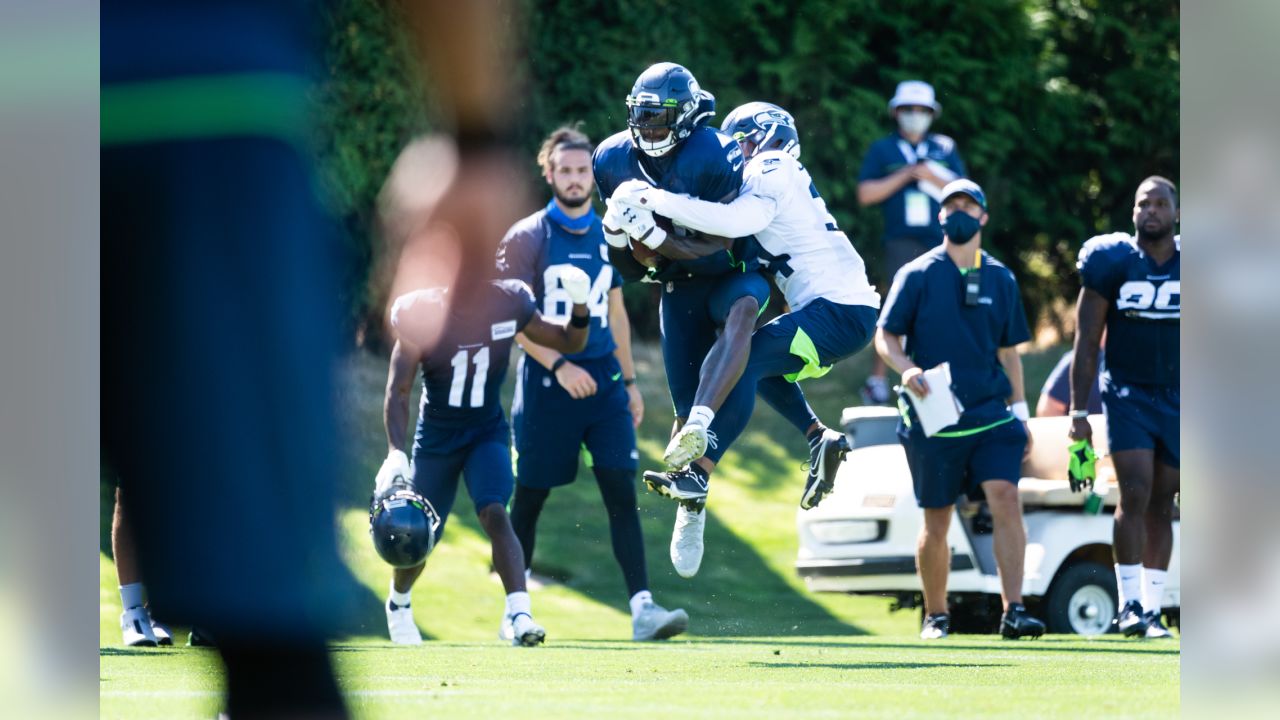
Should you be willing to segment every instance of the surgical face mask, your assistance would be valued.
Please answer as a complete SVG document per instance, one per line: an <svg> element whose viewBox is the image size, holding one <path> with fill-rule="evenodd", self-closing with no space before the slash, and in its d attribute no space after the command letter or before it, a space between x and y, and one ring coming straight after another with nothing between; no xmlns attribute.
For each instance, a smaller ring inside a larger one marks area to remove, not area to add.
<svg viewBox="0 0 1280 720"><path fill-rule="evenodd" d="M928 129L932 120L932 114L922 111L905 111L898 114L898 121L899 127L904 134L911 135L923 135Z"/></svg>
<svg viewBox="0 0 1280 720"><path fill-rule="evenodd" d="M955 210L948 215L943 223L943 229L948 239L955 244L964 244L974 237L981 229L980 220L960 210Z"/></svg>

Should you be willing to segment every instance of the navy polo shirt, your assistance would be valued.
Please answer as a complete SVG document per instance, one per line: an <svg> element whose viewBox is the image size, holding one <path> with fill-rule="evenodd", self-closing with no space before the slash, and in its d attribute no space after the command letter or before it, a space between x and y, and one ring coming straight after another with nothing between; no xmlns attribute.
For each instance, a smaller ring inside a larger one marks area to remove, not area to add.
<svg viewBox="0 0 1280 720"><path fill-rule="evenodd" d="M974 306L964 305L964 275L941 246L931 250L902 268L896 275L878 324L888 333L905 337L904 350L920 368L929 369L944 362L951 363L952 389L965 409L955 429L976 427L1008 416L1007 399L1013 389L999 362L996 350L1028 341L1030 335L1016 279L1007 267L984 252L982 256L980 303Z"/></svg>
<svg viewBox="0 0 1280 720"><path fill-rule="evenodd" d="M936 162L962 177L966 177L967 172L953 139L942 134L927 134L920 144L913 147L897 132L871 144L858 177L858 182L880 179L919 159L928 159ZM940 203L917 189L917 183L909 183L881 203L884 222L883 240L903 238L916 238L931 244L942 243L943 233L938 218ZM928 224L912 226L907 223L907 193L921 193L929 205Z"/></svg>

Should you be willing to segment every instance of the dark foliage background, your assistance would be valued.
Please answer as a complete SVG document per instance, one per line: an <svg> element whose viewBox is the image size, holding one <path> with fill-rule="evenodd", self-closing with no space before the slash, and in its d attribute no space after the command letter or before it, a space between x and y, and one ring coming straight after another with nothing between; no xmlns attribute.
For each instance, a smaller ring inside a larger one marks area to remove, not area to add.
<svg viewBox="0 0 1280 720"><path fill-rule="evenodd" d="M741 102L760 99L778 103L795 114L804 145L804 160L832 211L873 270L879 266L880 211L856 205L856 176L868 144L893 130L885 105L898 80L920 78L934 84L944 109L933 130L954 136L973 178L985 186L992 207L986 246L1019 274L1029 314L1050 326L1061 325L1061 311L1077 292L1074 258L1081 243L1096 232L1130 228L1132 192L1145 175L1162 174L1179 181L1179 12L1176 0L783 0L720 2L587 0L523 1L524 49L515 72L524 89L511 98L509 112L521 121L520 141L535 180L534 153L545 131L574 120L596 141L625 127L624 99L635 77L650 63L669 59L686 65L717 98L721 116ZM408 139L431 128L428 92L410 68L399 0L335 0L328 13L327 78L319 90L319 141L325 190L347 229L354 269L348 282L353 329L371 310L364 287L371 253L373 201L396 153ZM637 332L654 337L657 331L650 287L630 286L627 292Z"/></svg>

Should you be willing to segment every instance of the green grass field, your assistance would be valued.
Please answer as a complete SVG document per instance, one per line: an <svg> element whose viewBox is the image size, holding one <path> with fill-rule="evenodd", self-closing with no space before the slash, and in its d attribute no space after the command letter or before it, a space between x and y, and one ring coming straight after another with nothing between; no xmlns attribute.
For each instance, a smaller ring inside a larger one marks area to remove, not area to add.
<svg viewBox="0 0 1280 720"><path fill-rule="evenodd" d="M549 645L529 651L503 647L495 638L504 600L500 584L489 572L489 547L462 492L446 534L414 591L415 617L429 642L421 648L395 648L386 643L382 605L390 574L374 553L367 535L367 496L385 448L380 419L386 360L358 353L346 365L342 405L357 464L345 474L339 519L341 551L359 585L346 638L335 648L341 680L359 717L404 717L403 711L493 717L507 709L524 711L524 717L649 717L675 707L690 717L983 715L1038 716L1114 714L1166 716L1178 709L1178 645L1062 638L1016 644L965 635L930 645L914 639L919 617L913 612L890 613L888 599L809 593L794 572L796 506L801 488L804 444L799 435L763 404L713 479L706 554L700 574L690 581L676 576L666 556L675 506L643 491L639 498L652 589L658 602L690 611L690 633L674 643L631 645L625 591L608 542L606 519L591 474L583 468L576 483L553 493L540 523L534 570L552 581L532 590L535 614L549 632ZM217 707L218 677L216 654L190 649L128 650L119 647L119 599L109 545L110 494L103 486L100 576L102 717L210 717ZM672 419L657 347L639 346L636 359L648 410L640 431L642 467L656 467ZM864 353L804 387L814 408L831 425L855 399L871 358ZM1062 350L1055 348L1025 357L1030 401ZM1125 706L1111 705L1116 678L1125 678Z"/></svg>

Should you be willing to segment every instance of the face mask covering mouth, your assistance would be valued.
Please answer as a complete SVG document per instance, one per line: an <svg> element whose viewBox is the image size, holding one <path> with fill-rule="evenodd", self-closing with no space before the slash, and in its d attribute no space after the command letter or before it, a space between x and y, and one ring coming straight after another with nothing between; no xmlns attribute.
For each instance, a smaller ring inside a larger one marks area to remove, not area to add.
<svg viewBox="0 0 1280 720"><path fill-rule="evenodd" d="M899 112L898 119L899 127L903 133L910 135L922 135L929 129L932 119L931 113L920 111Z"/></svg>
<svg viewBox="0 0 1280 720"><path fill-rule="evenodd" d="M957 210L949 214L943 223L943 229L946 236L953 244L964 244L974 237L981 228L980 220L962 211Z"/></svg>

